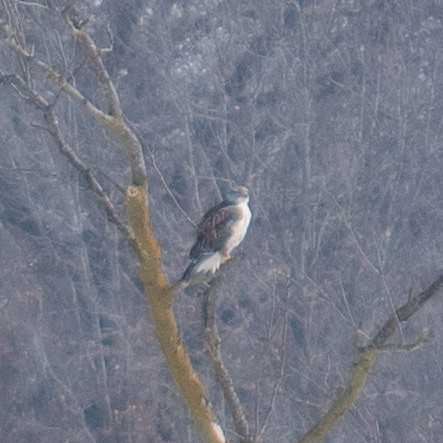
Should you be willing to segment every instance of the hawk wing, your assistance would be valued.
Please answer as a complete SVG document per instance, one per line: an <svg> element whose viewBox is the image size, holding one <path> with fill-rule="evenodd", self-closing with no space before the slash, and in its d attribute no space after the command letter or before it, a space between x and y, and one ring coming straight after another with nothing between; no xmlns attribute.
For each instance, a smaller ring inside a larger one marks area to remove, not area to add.
<svg viewBox="0 0 443 443"><path fill-rule="evenodd" d="M201 255L219 251L221 251L229 238L231 234L231 226L241 217L236 206L226 202L222 202L208 211L204 216L198 227L197 235L197 239L189 255L191 259L195 259Z"/></svg>

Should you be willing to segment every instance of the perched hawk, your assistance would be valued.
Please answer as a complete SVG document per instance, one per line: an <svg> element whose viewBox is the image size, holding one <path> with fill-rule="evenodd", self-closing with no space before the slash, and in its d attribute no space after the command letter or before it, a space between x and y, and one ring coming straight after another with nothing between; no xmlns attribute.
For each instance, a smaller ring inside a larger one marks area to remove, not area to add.
<svg viewBox="0 0 443 443"><path fill-rule="evenodd" d="M191 261L182 278L183 281L198 273L213 273L225 262L230 259L230 254L233 249L238 246L243 239L245 235L249 225L251 217L251 212L248 206L249 198L249 192L247 188L243 187L239 187L235 191L231 191L223 202L212 208L206 213L198 226L196 241L189 254Z"/></svg>

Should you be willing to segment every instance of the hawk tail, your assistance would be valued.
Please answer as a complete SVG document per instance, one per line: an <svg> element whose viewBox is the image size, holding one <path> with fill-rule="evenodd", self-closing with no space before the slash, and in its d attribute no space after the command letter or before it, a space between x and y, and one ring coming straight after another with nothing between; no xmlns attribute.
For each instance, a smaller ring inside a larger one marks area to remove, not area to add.
<svg viewBox="0 0 443 443"><path fill-rule="evenodd" d="M196 258L192 260L190 264L184 273L181 280L185 280L189 279L193 275L200 273L215 273L220 266L222 258L221 252L216 252L214 253L209 253L203 254Z"/></svg>

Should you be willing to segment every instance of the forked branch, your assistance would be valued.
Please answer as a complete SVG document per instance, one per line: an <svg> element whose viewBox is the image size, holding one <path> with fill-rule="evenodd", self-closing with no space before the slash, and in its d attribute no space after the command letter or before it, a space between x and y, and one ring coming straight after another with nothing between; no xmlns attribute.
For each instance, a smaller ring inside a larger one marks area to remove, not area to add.
<svg viewBox="0 0 443 443"><path fill-rule="evenodd" d="M76 29L72 24L70 28L75 30L74 36L79 39L87 55L89 63L100 84L103 88L110 108L109 112L105 112L94 105L76 88L67 82L63 75L55 69L29 52L19 44L10 27L4 19L0 17L0 34L8 48L18 55L20 59L28 62L37 68L58 85L61 90L69 95L74 101L78 103L91 115L105 126L118 140L126 151L132 170L133 185L146 186L147 180L147 174L141 145L138 139L127 124L120 106L117 93L104 65L100 54L92 40L84 29Z"/></svg>
<svg viewBox="0 0 443 443"><path fill-rule="evenodd" d="M213 443L221 443L225 441L222 430L216 422L203 385L193 368L189 356L180 339L173 309L173 299L176 288L168 285L163 272L161 261L161 250L151 224L147 196L147 173L140 143L137 137L127 124L119 102L118 96L101 58L101 53L82 25L71 9L64 12L71 31L81 44L86 54L93 73L102 87L109 106L109 112L105 112L96 107L77 89L66 81L62 74L30 53L15 39L10 27L0 17L0 35L7 47L23 61L39 69L63 91L114 134L126 151L132 168L132 185L127 188L125 193L126 207L131 229L126 231L137 253L140 263L140 275L150 306L152 320L168 366L195 423L204 440ZM67 145L60 131L55 114L47 100L23 80L14 75L4 77L15 89L21 97L43 111L48 124L48 130L63 153L70 159L71 163L87 177L91 186L101 198L107 212L111 215L115 214L112 204L90 171ZM115 219L121 229L127 229L116 217Z"/></svg>
<svg viewBox="0 0 443 443"><path fill-rule="evenodd" d="M315 443L321 441L351 407L358 398L365 384L370 371L376 360L376 355L379 350L384 350L386 343L392 336L398 327L399 321L403 322L407 320L414 314L428 301L437 294L443 287L443 272L427 289L412 297L389 318L373 339L368 346L360 349L358 359L354 364L346 387L344 392L331 406L327 413L319 420L317 424L300 439L298 443Z"/></svg>

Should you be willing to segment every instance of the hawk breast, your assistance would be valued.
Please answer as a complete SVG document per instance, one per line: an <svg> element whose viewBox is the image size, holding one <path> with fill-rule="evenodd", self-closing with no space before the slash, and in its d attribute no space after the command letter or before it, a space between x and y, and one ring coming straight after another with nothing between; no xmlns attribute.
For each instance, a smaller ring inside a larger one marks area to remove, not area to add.
<svg viewBox="0 0 443 443"><path fill-rule="evenodd" d="M231 233L226 243L225 248L226 254L229 255L233 249L237 247L241 242L245 236L250 222L251 216L251 212L246 202L236 205L236 209L238 212L239 217L233 224L231 227Z"/></svg>

